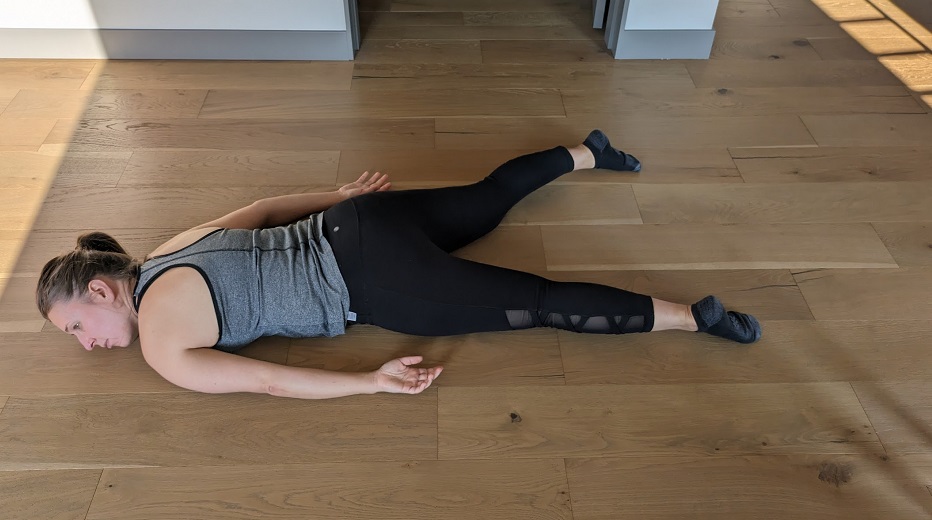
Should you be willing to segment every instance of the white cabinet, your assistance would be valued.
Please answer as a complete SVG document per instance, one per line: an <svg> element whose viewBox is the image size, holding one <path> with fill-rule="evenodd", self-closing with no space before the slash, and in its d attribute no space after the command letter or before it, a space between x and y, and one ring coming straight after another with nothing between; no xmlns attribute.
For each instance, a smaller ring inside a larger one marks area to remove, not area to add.
<svg viewBox="0 0 932 520"><path fill-rule="evenodd" d="M605 26L606 43L617 59L707 59L710 54L715 33L713 25L719 0L612 0Z"/></svg>
<svg viewBox="0 0 932 520"><path fill-rule="evenodd" d="M355 0L130 0L4 0L3 13L0 17L0 57L211 59L352 59L356 44L357 25Z"/></svg>

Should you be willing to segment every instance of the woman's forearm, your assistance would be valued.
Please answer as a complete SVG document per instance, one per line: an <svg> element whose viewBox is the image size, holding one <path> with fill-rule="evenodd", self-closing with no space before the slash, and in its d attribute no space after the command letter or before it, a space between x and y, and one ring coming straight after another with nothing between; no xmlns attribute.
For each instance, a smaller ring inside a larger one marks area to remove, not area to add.
<svg viewBox="0 0 932 520"><path fill-rule="evenodd" d="M267 384L267 393L275 396L308 399L327 399L362 394L373 394L379 391L376 378L374 373L354 372L338 372L308 368L288 367L284 370L275 370L275 379Z"/></svg>
<svg viewBox="0 0 932 520"><path fill-rule="evenodd" d="M326 192L297 194L262 199L254 203L257 209L263 213L266 221L264 227L273 227L288 224L314 213L323 211L346 199L344 195L337 191Z"/></svg>

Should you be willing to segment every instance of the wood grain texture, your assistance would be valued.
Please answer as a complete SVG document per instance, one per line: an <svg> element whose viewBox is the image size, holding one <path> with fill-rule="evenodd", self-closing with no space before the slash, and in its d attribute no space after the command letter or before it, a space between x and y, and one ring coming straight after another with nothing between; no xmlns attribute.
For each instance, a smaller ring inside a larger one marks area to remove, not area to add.
<svg viewBox="0 0 932 520"><path fill-rule="evenodd" d="M353 68L353 62L308 61L304 62L206 61L112 60L105 63L96 82L96 88L105 90L114 89L274 89L344 90L349 89Z"/></svg>
<svg viewBox="0 0 932 520"><path fill-rule="evenodd" d="M371 40L367 42L367 46L358 50L354 60L359 63L400 63L404 64L413 63L482 63L482 57L479 40L456 41L442 40L420 40L389 39L385 40Z"/></svg>
<svg viewBox="0 0 932 520"><path fill-rule="evenodd" d="M601 41L603 34L591 28L591 21L588 27L582 23L575 25L564 24L551 26L530 26L526 25L510 26L483 26L475 25L441 26L418 25L412 26L381 26L371 27L365 32L365 36L374 40L398 40L413 39L443 41L468 40L526 40L538 42L543 41Z"/></svg>
<svg viewBox="0 0 932 520"><path fill-rule="evenodd" d="M0 117L0 151L36 151L56 125L56 119L30 118Z"/></svg>
<svg viewBox="0 0 932 520"><path fill-rule="evenodd" d="M400 64L355 63L352 85L352 90L405 90L515 88L572 88L577 89L600 88L618 88L631 85L678 86L689 89L694 85L683 63L665 61L661 62L626 62L622 64L611 62L556 63L460 64L434 63Z"/></svg>
<svg viewBox="0 0 932 520"><path fill-rule="evenodd" d="M350 118L341 120L308 120L296 121L180 119L144 120L80 120L72 136L69 130L73 124L59 121L46 143L71 143L71 151L111 151L122 148L174 148L189 149L194 148L224 150L257 149L269 151L288 150L387 149L399 147L424 148L433 146L433 121L428 119L383 120Z"/></svg>
<svg viewBox="0 0 932 520"><path fill-rule="evenodd" d="M926 53L884 56L877 59L908 87L917 92L928 92L932 90L932 54ZM932 44L932 35L928 35L924 38L926 47Z"/></svg>
<svg viewBox="0 0 932 520"><path fill-rule="evenodd" d="M340 151L289 151L271 152L256 150L204 151L140 150L134 152L119 180L119 186L142 186L165 187L172 186L239 187L332 185L336 180L337 165L340 161Z"/></svg>
<svg viewBox="0 0 932 520"><path fill-rule="evenodd" d="M634 188L644 223L791 223L841 223L932 220L932 182L894 182L889 183L835 182L836 183L745 185L672 185L668 186L638 185Z"/></svg>
<svg viewBox="0 0 932 520"><path fill-rule="evenodd" d="M242 519L257 517L283 519L323 518L338 519L404 519L423 517L450 520L476 516L482 518L508 511L509 518L559 520L572 518L563 460L530 460L508 465L481 461L442 461L420 460L415 456L404 462L331 463L189 468L105 469L99 491L88 514L87 520L165 518ZM190 493L192 486L199 490L195 496Z"/></svg>
<svg viewBox="0 0 932 520"><path fill-rule="evenodd" d="M0 89L0 117L2 117L2 114L8 105L14 98L18 94L19 90L17 89Z"/></svg>
<svg viewBox="0 0 932 520"><path fill-rule="evenodd" d="M495 334L474 334L450 337L420 337L408 336L365 325L353 325L345 336L326 340L318 338L294 340L289 352L288 365L336 370L369 371L377 369L388 360L401 356L420 355L424 357L423 366L444 366L445 371L434 385L439 387L541 385L564 385L563 370L556 331L547 329L509 332L502 344L503 338Z"/></svg>
<svg viewBox="0 0 932 520"><path fill-rule="evenodd" d="M776 455L741 457L641 457L606 459L572 459L567 461L568 484L573 491L573 511L576 517L596 520L621 519L669 520L688 517L702 520L762 517L783 520L811 517L840 520L878 518L902 520L925 517L932 506L932 495L924 493L923 478L915 475L908 464L873 455L813 455Z"/></svg>
<svg viewBox="0 0 932 520"><path fill-rule="evenodd" d="M615 226L556 226L541 228L549 269L554 271L575 270L665 270L688 269L778 269L832 267L896 267L895 262L869 224L739 224L719 227L714 235L704 234L708 226L696 224ZM586 251L584 257L578 251Z"/></svg>
<svg viewBox="0 0 932 520"><path fill-rule="evenodd" d="M902 267L894 270L879 269L825 270L815 270L798 273L794 276L814 315L819 320L840 320L869 318L874 319L927 319L929 307L932 303L932 267Z"/></svg>
<svg viewBox="0 0 932 520"><path fill-rule="evenodd" d="M439 459L505 459L549 457L607 457L641 455L707 455L781 453L833 454L882 453L882 448L849 383L797 384L594 386L475 388L441 388L439 403Z"/></svg>
<svg viewBox="0 0 932 520"><path fill-rule="evenodd" d="M873 226L898 265L902 267L932 266L932 224L915 222L901 222L897 223L875 223Z"/></svg>
<svg viewBox="0 0 932 520"><path fill-rule="evenodd" d="M729 150L742 177L747 183L838 182L921 181L930 179L925 167L932 159L932 151L923 146L903 147L830 147L820 146L816 147L786 148L737 148Z"/></svg>
<svg viewBox="0 0 932 520"><path fill-rule="evenodd" d="M39 152L11 151L9 152L0 152L0 181L4 187L18 189L44 189L56 174L60 159L57 155L45 154Z"/></svg>
<svg viewBox="0 0 932 520"><path fill-rule="evenodd" d="M756 88L662 88L655 87L632 87L621 89L610 97L610 101L595 100L591 90L561 90L568 117L584 114L604 114L607 110L614 114L621 112L644 115L651 113L666 116L715 116L734 115L757 116L797 113L815 114L822 113L926 113L925 109L903 87L874 87L852 88L818 87Z"/></svg>
<svg viewBox="0 0 932 520"><path fill-rule="evenodd" d="M211 91L200 114L203 118L261 118L282 120L295 119L345 118L347 112L360 111L376 118L419 118L469 116L500 117L561 117L565 115L560 93L551 89L484 89L452 91L442 90L420 91L347 91L322 92L314 91ZM477 110L480 106L486 109Z"/></svg>
<svg viewBox="0 0 932 520"><path fill-rule="evenodd" d="M532 41L510 40L481 40L481 63L529 63L594 62L613 60L601 41L583 40L542 40Z"/></svg>
<svg viewBox="0 0 932 520"><path fill-rule="evenodd" d="M853 386L885 449L891 454L914 453L929 454L932 435L929 425L932 418L932 405L922 396L927 396L931 385L926 381L904 381L902 382L854 382Z"/></svg>
<svg viewBox="0 0 932 520"><path fill-rule="evenodd" d="M56 520L84 520L98 484L101 474L101 470L60 470L58 471L26 471L0 472L0 510L4 511L4 517L13 520L41 519Z"/></svg>
<svg viewBox="0 0 932 520"><path fill-rule="evenodd" d="M733 60L740 59L763 60L815 61L823 59L808 43L786 38L766 39L761 37L753 38L723 38L717 35L713 43L709 60Z"/></svg>
<svg viewBox="0 0 932 520"><path fill-rule="evenodd" d="M396 12L415 11L419 12L448 11L507 11L522 12L526 11L543 12L576 13L590 8L587 3L576 0L514 0L507 3L498 2L494 0L392 0L391 11Z"/></svg>
<svg viewBox="0 0 932 520"><path fill-rule="evenodd" d="M763 336L759 342L750 346L740 346L712 336L685 332L663 332L615 337L606 336L590 337L560 331L559 337L567 385L622 384L745 383L793 383L847 381L932 381L932 368L915 360L925 358L932 335L932 322L927 320L865 321L825 321L769 320L758 314L762 320ZM726 296L724 300L728 308L754 313L753 309L734 303Z"/></svg>
<svg viewBox="0 0 932 520"><path fill-rule="evenodd" d="M691 61L686 65L697 87L735 88L740 87L832 87L897 86L901 85L900 81L881 64L875 61L857 60L841 60L805 62L777 60L768 61L746 60Z"/></svg>
<svg viewBox="0 0 932 520"><path fill-rule="evenodd" d="M0 469L26 469L68 465L72 467L114 467L140 465L179 466L251 464L285 464L318 461L408 460L413 453L436 453L436 392L429 390L417 398L397 395L362 396L330 401L301 401L254 395L211 395L186 392L142 394L127 393L46 397L11 397L0 416Z"/></svg>
<svg viewBox="0 0 932 520"><path fill-rule="evenodd" d="M816 141L821 146L840 146L844 147L867 146L923 146L932 140L932 114L859 114L857 115L803 115L802 119Z"/></svg>
<svg viewBox="0 0 932 520"><path fill-rule="evenodd" d="M92 60L58 60L6 59L0 61L0 89L22 89L47 88L65 90L75 90L80 89L97 62Z"/></svg>
<svg viewBox="0 0 932 520"><path fill-rule="evenodd" d="M692 117L650 116L622 113L608 120L600 115L586 114L567 119L545 118L504 118L493 120L478 118L449 118L436 120L436 148L441 149L497 149L508 148L541 149L552 146L554 142L574 143L585 137L594 128L601 128L608 136L623 136L624 146L630 149L657 147L658 142L669 148L689 148L763 146L803 146L816 144L799 118L795 116L776 116Z"/></svg>
<svg viewBox="0 0 932 520"><path fill-rule="evenodd" d="M1 279L2 287L2 296L0 296L0 333L26 333L39 332L46 322L37 311L35 304L35 289L38 278L38 272L32 272L24 276L13 276Z"/></svg>

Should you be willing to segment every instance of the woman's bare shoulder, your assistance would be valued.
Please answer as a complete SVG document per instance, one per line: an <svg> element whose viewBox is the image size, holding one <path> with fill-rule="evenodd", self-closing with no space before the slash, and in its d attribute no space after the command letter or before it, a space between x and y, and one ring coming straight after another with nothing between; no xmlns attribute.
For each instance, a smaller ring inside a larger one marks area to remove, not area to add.
<svg viewBox="0 0 932 520"><path fill-rule="evenodd" d="M145 257L146 260L159 256L170 254L189 246L209 234L222 228L216 227L196 227L183 232L173 237L156 248Z"/></svg>
<svg viewBox="0 0 932 520"><path fill-rule="evenodd" d="M167 348L179 348L183 349L209 347L215 345L219 338L219 322L209 288L201 273L190 267L177 267L168 270L152 282L140 304L139 313L139 326L140 342L145 353L153 348L161 351Z"/></svg>

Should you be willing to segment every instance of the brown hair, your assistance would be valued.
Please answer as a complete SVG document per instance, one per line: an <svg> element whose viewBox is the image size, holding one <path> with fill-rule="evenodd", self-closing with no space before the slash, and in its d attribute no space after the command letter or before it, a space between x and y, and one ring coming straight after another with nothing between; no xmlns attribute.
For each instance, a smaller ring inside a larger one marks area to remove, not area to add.
<svg viewBox="0 0 932 520"><path fill-rule="evenodd" d="M36 302L41 315L47 319L49 311L54 304L85 295L90 281L103 276L118 279L132 279L137 277L140 262L129 255L116 239L105 233L99 232L92 232L78 236L76 248L71 252L60 255L50 260L42 269L36 290Z"/></svg>

